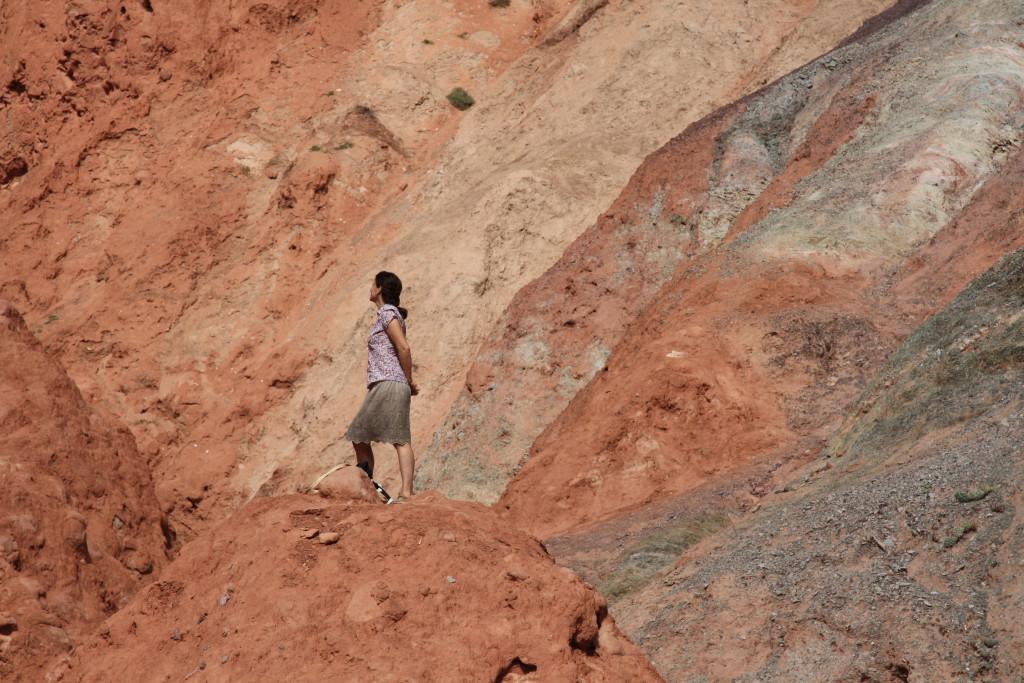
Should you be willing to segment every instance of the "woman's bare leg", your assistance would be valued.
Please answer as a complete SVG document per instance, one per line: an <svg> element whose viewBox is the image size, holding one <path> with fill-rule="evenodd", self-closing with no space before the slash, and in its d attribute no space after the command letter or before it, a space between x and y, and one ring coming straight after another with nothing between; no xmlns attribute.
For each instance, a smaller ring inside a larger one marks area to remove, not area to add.
<svg viewBox="0 0 1024 683"><path fill-rule="evenodd" d="M368 464L369 470L372 474L374 467L374 457L370 443L357 443L353 442L357 463L357 464L366 463Z"/></svg>
<svg viewBox="0 0 1024 683"><path fill-rule="evenodd" d="M397 452L400 472L402 482L399 497L411 497L413 494L413 484L415 461L413 449L411 444L394 444Z"/></svg>

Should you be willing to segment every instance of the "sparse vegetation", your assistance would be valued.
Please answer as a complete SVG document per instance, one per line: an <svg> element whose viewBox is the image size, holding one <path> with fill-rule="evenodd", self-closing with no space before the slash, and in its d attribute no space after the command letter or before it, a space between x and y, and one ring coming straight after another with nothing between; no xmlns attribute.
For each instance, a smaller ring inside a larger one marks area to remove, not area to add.
<svg viewBox="0 0 1024 683"><path fill-rule="evenodd" d="M426 38L424 38L422 42L426 45L432 45L435 43L431 40Z"/></svg>
<svg viewBox="0 0 1024 683"><path fill-rule="evenodd" d="M336 146L334 149L340 151L349 149L354 146L352 142L346 141Z"/></svg>
<svg viewBox="0 0 1024 683"><path fill-rule="evenodd" d="M984 499L986 497L994 490L992 487L985 487L969 492L957 492L955 495L955 501L962 503L973 502Z"/></svg>
<svg viewBox="0 0 1024 683"><path fill-rule="evenodd" d="M455 87L447 96L449 103L458 110L463 111L468 109L476 103L474 99L463 87Z"/></svg>
<svg viewBox="0 0 1024 683"><path fill-rule="evenodd" d="M950 537L946 538L943 542L943 546L946 548L952 548L962 539L964 535L972 531L976 531L977 528L975 522L967 522L958 527Z"/></svg>
<svg viewBox="0 0 1024 683"><path fill-rule="evenodd" d="M248 176L251 174L252 169L248 165L245 165L241 166L241 171L243 175Z"/></svg>
<svg viewBox="0 0 1024 683"><path fill-rule="evenodd" d="M636 542L621 556L619 566L608 579L596 588L608 600L617 599L635 591L647 583L655 573L674 562L683 551L730 524L728 518L720 513L689 517Z"/></svg>
<svg viewBox="0 0 1024 683"><path fill-rule="evenodd" d="M322 149L320 145L315 144L310 147L310 151L316 152L317 151L321 151L321 149Z"/></svg>
<svg viewBox="0 0 1024 683"><path fill-rule="evenodd" d="M54 314L50 314L47 318L44 324L50 324L58 320L58 316Z"/></svg>
<svg viewBox="0 0 1024 683"><path fill-rule="evenodd" d="M510 6L510 0L489 0L489 6L496 8L505 8Z"/></svg>
<svg viewBox="0 0 1024 683"><path fill-rule="evenodd" d="M828 446L830 451L843 451L855 458L872 453L892 452L895 444L911 444L923 434L936 432L968 423L1019 389L1024 373L1024 349L1020 343L1024 320L1007 318L1003 311L1020 309L1024 290L1024 250L1017 250L1007 256L964 288L949 305L922 324L881 367L862 394L848 419L851 428L842 430L843 436ZM859 419L870 411L871 419Z"/></svg>

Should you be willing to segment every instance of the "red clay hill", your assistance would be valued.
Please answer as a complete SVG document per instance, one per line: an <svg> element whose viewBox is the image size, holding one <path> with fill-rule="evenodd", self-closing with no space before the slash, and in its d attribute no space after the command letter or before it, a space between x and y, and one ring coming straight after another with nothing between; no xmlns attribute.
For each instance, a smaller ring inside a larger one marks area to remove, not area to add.
<svg viewBox="0 0 1024 683"><path fill-rule="evenodd" d="M540 544L480 504L449 501L436 494L422 494L406 504L385 506L378 503L330 501L300 494L254 500L218 527L187 546L174 563L129 606L110 619L52 675L54 680L106 681L113 671L129 680L267 680L520 681L658 681L663 679L614 624L603 599L571 571L556 565Z"/></svg>
<svg viewBox="0 0 1024 683"><path fill-rule="evenodd" d="M56 360L50 356L10 303L0 300L0 494L0 676L5 680L39 680L43 663L70 649L109 615L125 606L141 587L164 568L169 540L162 534L161 516L147 462L138 452L131 434L92 409Z"/></svg>

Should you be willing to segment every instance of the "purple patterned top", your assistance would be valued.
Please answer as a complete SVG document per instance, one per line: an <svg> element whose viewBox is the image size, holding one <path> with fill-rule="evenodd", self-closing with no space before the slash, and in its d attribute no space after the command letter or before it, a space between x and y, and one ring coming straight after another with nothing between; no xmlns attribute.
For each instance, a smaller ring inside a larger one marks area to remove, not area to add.
<svg viewBox="0 0 1024 683"><path fill-rule="evenodd" d="M398 319L404 333L406 329L405 322L396 307L390 304L386 304L379 309L376 322L371 329L368 339L368 362L367 387L386 379L409 384L402 369L394 346L386 333L386 329L392 320Z"/></svg>

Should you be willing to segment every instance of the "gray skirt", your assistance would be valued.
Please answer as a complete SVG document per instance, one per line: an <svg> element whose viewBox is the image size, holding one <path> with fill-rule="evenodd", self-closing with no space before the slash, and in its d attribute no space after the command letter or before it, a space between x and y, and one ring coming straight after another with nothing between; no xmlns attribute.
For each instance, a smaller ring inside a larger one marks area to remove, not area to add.
<svg viewBox="0 0 1024 683"><path fill-rule="evenodd" d="M345 439L357 443L372 443L411 444L410 418L411 390L407 383L389 380L384 380L373 385L369 390L359 411L346 432Z"/></svg>

